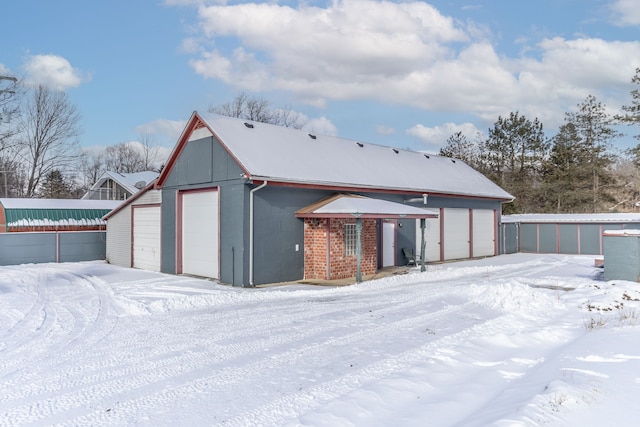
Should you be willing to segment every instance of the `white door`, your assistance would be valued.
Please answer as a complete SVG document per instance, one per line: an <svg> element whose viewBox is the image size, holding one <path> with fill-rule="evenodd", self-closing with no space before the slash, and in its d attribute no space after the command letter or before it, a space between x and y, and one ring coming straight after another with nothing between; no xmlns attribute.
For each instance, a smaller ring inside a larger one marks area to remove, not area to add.
<svg viewBox="0 0 640 427"><path fill-rule="evenodd" d="M469 258L470 252L470 236L469 209L449 208L443 209L443 229L444 259L447 260Z"/></svg>
<svg viewBox="0 0 640 427"><path fill-rule="evenodd" d="M383 221L383 232L382 239L383 243L382 262L382 267L387 267L395 265L395 222L387 222Z"/></svg>
<svg viewBox="0 0 640 427"><path fill-rule="evenodd" d="M436 262L440 261L440 218L427 218L425 222L425 249L426 255L425 262ZM420 219L416 219L416 242L415 253L417 257L421 256L421 237Z"/></svg>
<svg viewBox="0 0 640 427"><path fill-rule="evenodd" d="M496 225L495 220L494 211L485 209L474 209L472 213L473 217L472 223L473 227L473 257L490 256L495 255L495 238L496 234L495 229Z"/></svg>
<svg viewBox="0 0 640 427"><path fill-rule="evenodd" d="M146 207L142 206L133 206L133 267L153 271L160 271L160 247L161 225L160 216L161 208L157 206Z"/></svg>
<svg viewBox="0 0 640 427"><path fill-rule="evenodd" d="M214 190L184 193L182 199L182 273L211 278L219 278L219 225L218 192Z"/></svg>

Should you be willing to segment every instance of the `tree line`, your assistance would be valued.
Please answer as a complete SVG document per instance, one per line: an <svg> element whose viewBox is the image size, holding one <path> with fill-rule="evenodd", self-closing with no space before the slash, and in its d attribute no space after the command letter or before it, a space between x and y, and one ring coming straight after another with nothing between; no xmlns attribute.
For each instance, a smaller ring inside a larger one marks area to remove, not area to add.
<svg viewBox="0 0 640 427"><path fill-rule="evenodd" d="M64 92L54 90L42 85L32 88L24 87L16 78L0 75L0 197L81 198L105 171L130 173L156 169L158 150L147 135L142 135L137 142L120 143L109 147L91 150L81 148L79 143L80 123L80 114Z"/></svg>
<svg viewBox="0 0 640 427"><path fill-rule="evenodd" d="M439 154L463 160L515 196L514 202L503 205L503 213L576 213L633 211L640 200L640 144L625 151L616 150L614 142L623 135L618 130L622 124L640 126L640 67L630 81L637 86L632 91L629 105L622 106L622 114L610 115L603 104L590 94L578 107L576 111L565 113L564 121L555 135L546 137L541 120L528 118L516 111L498 119L485 137L478 136L472 141L459 131L449 137ZM25 89L16 78L0 76L0 197L80 198L105 171L129 173L155 169L158 151L148 135L141 135L138 142L121 143L98 150L82 150L79 145L79 113L64 93L41 86ZM273 108L266 99L241 93L233 101L208 109L219 114L297 128L303 127L305 117L289 109ZM640 132L633 138L640 139Z"/></svg>
<svg viewBox="0 0 640 427"><path fill-rule="evenodd" d="M485 138L476 135L476 140L470 140L460 132L451 135L439 154L460 159L484 174L515 197L514 202L503 205L503 214L526 213L566 213L629 212L637 209L636 203L640 201L640 144L626 150L616 150L614 142L624 135L619 131L620 125L640 126L640 91L636 88L631 91L631 103L622 107L622 114L610 115L605 106L592 95L588 95L575 112L567 112L557 133L550 137L545 136L542 123L536 118L532 120L517 112L512 112L506 117L500 116ZM640 86L640 67L630 81ZM640 139L640 133L633 138Z"/></svg>

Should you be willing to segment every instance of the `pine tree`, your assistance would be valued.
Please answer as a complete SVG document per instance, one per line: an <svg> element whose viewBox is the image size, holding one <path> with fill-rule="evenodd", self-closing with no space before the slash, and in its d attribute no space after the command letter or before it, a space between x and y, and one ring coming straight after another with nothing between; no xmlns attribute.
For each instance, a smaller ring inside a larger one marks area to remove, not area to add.
<svg viewBox="0 0 640 427"><path fill-rule="evenodd" d="M616 158L608 151L612 141L621 135L613 127L613 119L606 111L605 106L598 102L593 95L589 95L584 102L578 105L578 111L574 113L566 113L565 122L573 124L577 135L580 140L581 152L589 154L585 166L588 170L590 175L591 197L588 211L597 212L601 211L614 200L608 188L614 181L609 169Z"/></svg>
<svg viewBox="0 0 640 427"><path fill-rule="evenodd" d="M72 197L71 187L60 170L56 169L50 172L46 175L39 192L40 198L67 199Z"/></svg>
<svg viewBox="0 0 640 427"><path fill-rule="evenodd" d="M535 212L541 209L537 200L542 178L543 165L549 148L549 143L545 140L542 123L536 118L533 122L517 112L511 112L508 118L499 117L493 128L489 130L489 138L483 143L481 160L483 170L492 180L516 197L514 203L505 206L505 213L520 213Z"/></svg>
<svg viewBox="0 0 640 427"><path fill-rule="evenodd" d="M463 161L474 168L478 168L479 164L479 146L473 142L468 140L466 136L462 134L462 132L458 131L449 137L446 142L446 145L439 150L439 155L459 159Z"/></svg>

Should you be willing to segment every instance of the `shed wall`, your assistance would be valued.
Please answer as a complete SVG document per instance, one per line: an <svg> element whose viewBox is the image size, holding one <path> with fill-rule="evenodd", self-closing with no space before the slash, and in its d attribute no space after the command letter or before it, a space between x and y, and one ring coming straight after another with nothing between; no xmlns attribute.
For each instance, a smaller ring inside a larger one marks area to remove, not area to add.
<svg viewBox="0 0 640 427"><path fill-rule="evenodd" d="M162 193L158 190L148 190L129 205L127 205L110 217L107 221L106 244L106 261L112 264L124 267L131 267L132 257L132 222L133 220L131 206L151 204L159 204L162 200Z"/></svg>
<svg viewBox="0 0 640 427"><path fill-rule="evenodd" d="M42 232L4 233L0 234L0 265L13 265L29 263L70 262L105 260L105 231L84 231L82 232Z"/></svg>

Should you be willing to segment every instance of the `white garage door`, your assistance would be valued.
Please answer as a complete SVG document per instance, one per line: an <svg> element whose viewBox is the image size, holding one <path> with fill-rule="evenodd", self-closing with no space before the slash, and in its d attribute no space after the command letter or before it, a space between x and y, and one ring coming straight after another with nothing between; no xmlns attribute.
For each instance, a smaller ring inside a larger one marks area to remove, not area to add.
<svg viewBox="0 0 640 427"><path fill-rule="evenodd" d="M440 218L427 218L425 224L425 241L426 262L436 262L440 261ZM416 219L416 243L415 254L420 255L421 253L421 238L420 219Z"/></svg>
<svg viewBox="0 0 640 427"><path fill-rule="evenodd" d="M470 252L470 234L469 213L469 209L449 208L443 209L444 233L444 259L447 260L469 258Z"/></svg>
<svg viewBox="0 0 640 427"><path fill-rule="evenodd" d="M133 208L133 267L153 271L160 271L160 237L161 233L160 210L159 206L148 207L134 206Z"/></svg>
<svg viewBox="0 0 640 427"><path fill-rule="evenodd" d="M491 256L495 255L495 228L494 211L492 210L480 209L475 209L472 214L473 214L472 224L473 226L473 257L487 256Z"/></svg>
<svg viewBox="0 0 640 427"><path fill-rule="evenodd" d="M186 193L182 195L182 273L211 278L219 278L219 224L218 191L203 191L201 192Z"/></svg>

